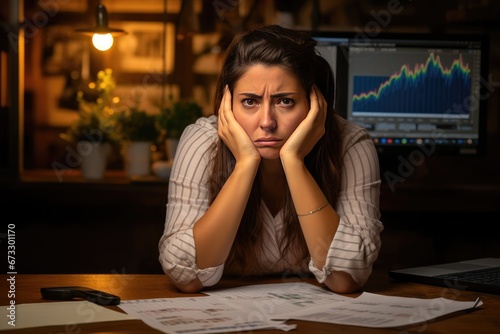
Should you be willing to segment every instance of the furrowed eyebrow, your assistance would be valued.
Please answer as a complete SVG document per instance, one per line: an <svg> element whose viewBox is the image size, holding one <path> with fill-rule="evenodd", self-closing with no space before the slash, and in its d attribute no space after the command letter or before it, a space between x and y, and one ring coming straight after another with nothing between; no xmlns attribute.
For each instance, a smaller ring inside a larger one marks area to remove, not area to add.
<svg viewBox="0 0 500 334"><path fill-rule="evenodd" d="M241 93L237 95L242 96L249 98L260 99L261 97L260 95L252 93Z"/></svg>
<svg viewBox="0 0 500 334"><path fill-rule="evenodd" d="M291 95L294 95L298 93L292 92L281 92L283 93L279 93L271 95L271 97L275 98L288 97Z"/></svg>
<svg viewBox="0 0 500 334"><path fill-rule="evenodd" d="M294 92L281 92L283 93L279 93L273 94L272 93L271 98L276 98L289 97L287 96L298 94ZM244 96L250 98L258 99L262 98L262 96L257 94L251 93L241 93L237 95Z"/></svg>

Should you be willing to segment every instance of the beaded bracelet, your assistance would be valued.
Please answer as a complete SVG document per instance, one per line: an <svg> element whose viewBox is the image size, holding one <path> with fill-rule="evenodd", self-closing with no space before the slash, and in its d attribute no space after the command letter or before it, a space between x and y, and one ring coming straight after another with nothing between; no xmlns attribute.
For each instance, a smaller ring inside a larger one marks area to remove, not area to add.
<svg viewBox="0 0 500 334"><path fill-rule="evenodd" d="M328 205L328 201L325 203L320 207L305 214L297 214L297 216L307 216L315 213L322 210L324 208Z"/></svg>

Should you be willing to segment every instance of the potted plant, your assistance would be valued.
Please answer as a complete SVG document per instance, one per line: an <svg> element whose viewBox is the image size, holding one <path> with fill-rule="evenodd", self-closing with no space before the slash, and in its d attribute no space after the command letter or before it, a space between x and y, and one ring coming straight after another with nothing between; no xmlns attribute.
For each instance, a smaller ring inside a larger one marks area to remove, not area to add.
<svg viewBox="0 0 500 334"><path fill-rule="evenodd" d="M120 132L123 143L123 150L125 166L125 170L129 176L144 176L150 174L151 166L151 146L158 138L159 132L156 123L156 116L148 113L143 110L139 110L136 106L121 113L119 117L120 123Z"/></svg>
<svg viewBox="0 0 500 334"><path fill-rule="evenodd" d="M107 164L107 160L112 147L118 143L120 138L117 132L118 119L116 110L117 106L113 98L112 93L116 85L110 68L97 72L97 80L89 85L92 91L88 95L94 96L94 99L88 100L88 96L81 91L77 92L77 98L79 113L79 118L69 127L65 133L60 134L61 138L76 146L76 151L78 154L78 163L82 170L82 174L85 178L92 179L98 179L102 178Z"/></svg>
<svg viewBox="0 0 500 334"><path fill-rule="evenodd" d="M161 108L157 118L158 127L165 140L167 159L172 160L175 155L175 153L178 141L182 133L187 126L193 123L199 118L203 116L203 110L196 101L179 101L174 103L173 103L168 107Z"/></svg>

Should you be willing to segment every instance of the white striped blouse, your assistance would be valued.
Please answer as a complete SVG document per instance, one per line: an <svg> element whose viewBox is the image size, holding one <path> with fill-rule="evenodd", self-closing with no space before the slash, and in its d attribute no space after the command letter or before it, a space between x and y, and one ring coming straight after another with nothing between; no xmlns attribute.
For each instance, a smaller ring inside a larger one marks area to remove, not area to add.
<svg viewBox="0 0 500 334"><path fill-rule="evenodd" d="M366 129L340 118L343 130L344 142L343 171L341 175L341 192L335 209L340 217L340 223L329 250L325 266L319 269L314 266L311 259L300 259L303 264L300 268L293 267L293 263L299 263L287 253L281 258L278 245L283 227L282 212L273 217L264 204L260 206L264 217L264 249L258 256L266 274L289 274L313 273L321 284L331 271L343 271L349 273L359 285L363 285L371 274L373 262L377 259L381 244L380 234L383 229L379 210L380 180L378 158L371 138ZM214 144L217 140L217 117L213 116L203 117L185 129L179 143L170 175L164 232L159 242L159 260L165 273L173 280L182 284L186 284L198 277L204 286L211 286L218 282L224 270L224 263L216 267L199 269L196 265L196 249L193 236L193 226L198 219L203 216L209 206L209 191L207 187L207 181Z"/></svg>

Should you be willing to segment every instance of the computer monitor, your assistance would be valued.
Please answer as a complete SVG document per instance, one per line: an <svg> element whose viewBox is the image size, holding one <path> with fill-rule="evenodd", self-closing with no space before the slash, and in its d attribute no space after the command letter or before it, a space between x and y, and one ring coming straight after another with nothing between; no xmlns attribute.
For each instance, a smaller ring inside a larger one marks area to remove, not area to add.
<svg viewBox="0 0 500 334"><path fill-rule="evenodd" d="M337 95L336 108L346 118L368 129L380 154L404 154L416 149L421 150L427 155L478 155L484 152L486 141L485 125L486 103L483 80L487 80L488 37L484 35L452 34L443 35L403 33L395 34L381 33L371 37L353 33L323 32L314 33L318 51L329 62L336 77Z"/></svg>

